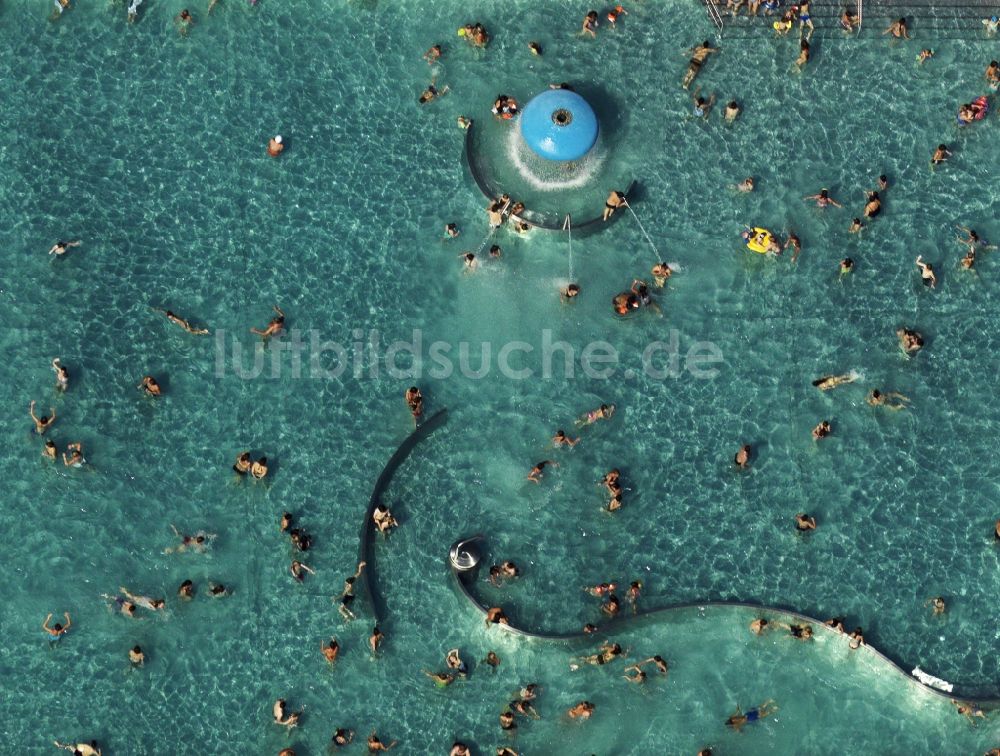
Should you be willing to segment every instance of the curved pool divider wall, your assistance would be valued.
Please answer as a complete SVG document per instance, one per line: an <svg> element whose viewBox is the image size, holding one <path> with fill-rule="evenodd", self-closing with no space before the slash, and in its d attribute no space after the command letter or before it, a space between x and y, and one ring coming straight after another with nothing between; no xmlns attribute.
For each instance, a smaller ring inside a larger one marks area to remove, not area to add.
<svg viewBox="0 0 1000 756"><path fill-rule="evenodd" d="M466 128L464 151L466 165L475 183L485 198L491 201L503 194L501 187L492 187L483 174L474 158L473 130L475 127L474 123ZM565 215L543 213L527 209L514 218L523 221L533 228L552 231L562 231L565 219ZM592 218L579 221L572 220L572 230L583 235L598 231L613 222L617 214L608 221L603 221L603 208L601 213ZM623 192L628 197L637 184L633 178Z"/></svg>
<svg viewBox="0 0 1000 756"><path fill-rule="evenodd" d="M414 448L436 430L446 423L448 414L447 409L441 409L422 423L403 441L383 468L373 488L360 533L360 539L358 562L364 561L368 564L360 576L361 590L371 609L376 624L381 622L383 614L376 589L375 572L375 562L372 548L376 533L372 516L376 507L381 501L382 495L391 482L396 471L406 460Z"/></svg>
<svg viewBox="0 0 1000 756"><path fill-rule="evenodd" d="M507 632L526 638L552 642L559 642L574 646L593 645L600 636L616 631L638 627L687 611L718 610L739 608L747 609L771 619L778 619L787 623L793 622L810 624L817 632L824 631L846 640L846 636L826 625L820 620L792 610L745 602L715 602L674 604L654 609L641 611L636 615L622 616L597 624L597 631L590 634L581 632L565 633L550 633L531 631L513 624L496 626ZM949 700L954 699L973 703L983 709L1000 709L1000 698L994 693L963 691L957 683L951 693L934 688L921 682L888 656L866 643L863 648L922 690ZM479 568L463 572L456 570L448 558L448 563L456 590L484 618L489 608L481 603L472 591ZM484 540L482 536L474 536L480 543ZM473 539L467 538L456 542L461 543Z"/></svg>

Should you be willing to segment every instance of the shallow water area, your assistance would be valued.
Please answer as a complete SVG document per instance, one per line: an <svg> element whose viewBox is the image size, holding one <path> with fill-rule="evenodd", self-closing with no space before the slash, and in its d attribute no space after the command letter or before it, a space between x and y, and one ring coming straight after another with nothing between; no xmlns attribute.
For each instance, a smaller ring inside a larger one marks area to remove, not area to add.
<svg viewBox="0 0 1000 756"><path fill-rule="evenodd" d="M576 35L585 10L509 0L455 5L422 1L317 3L222 0L181 36L172 21L184 4L144 4L132 26L121 3L74 6L53 23L48 6L17 2L0 5L0 304L6 360L0 371L7 443L1 453L6 600L0 617L5 751L45 754L53 739L101 740L105 754L324 752L336 726L400 741L394 753L445 753L457 737L487 755L505 741L496 717L523 683L539 682L541 721L518 720L521 753L791 753L977 754L1000 744L997 714L972 727L945 701L826 634L805 645L778 631L756 638L745 609L691 611L615 633L633 661L662 653L672 670L640 687L622 680L623 666L569 668L586 647L520 640L488 628L454 591L446 551L457 537L486 533L490 559L515 559L525 575L505 588L477 587L529 628L568 632L600 619L599 603L580 590L587 583L644 581L642 607L713 600L748 600L846 620L889 657L977 691L998 692L1000 551L991 538L998 492L992 454L1000 418L988 377L996 370L996 252L980 253L976 272L960 271L956 223L1000 239L996 113L966 129L955 125L955 107L981 93L996 41L913 26L911 44L889 42L874 23L854 39L820 23L807 70L794 72L797 38L773 39L764 22L735 24L688 93L679 87L691 46L715 32L700 4L642 2L593 40ZM489 231L482 196L465 168L459 114L500 130L488 112L497 91L525 97L561 80L617 109L602 137L617 174L587 190L586 207L635 177L634 208L587 238L562 233ZM402 465L385 496L401 527L375 549L388 640L379 659L369 657L370 610L345 624L331 599L355 568L361 519L378 472L414 426L401 395L413 382L451 418ZM617 320L609 302L661 259L677 266L654 311ZM90 465L81 471L43 460L26 411L30 399L58 416L47 438L83 444ZM797 263L747 253L738 236L744 224L798 233L804 246ZM168 599L167 613L133 620L109 612L101 595L120 587ZM302 560L317 572L298 585L288 573L293 553L277 522L287 509L316 540ZM396 372L369 359L374 341L420 340L422 376L409 378L410 352L397 348ZM882 215L857 236L846 231L880 172L890 177ZM457 646L473 667L470 677L440 691L425 676ZM169 554L171 527L219 534L208 553ZM242 449L270 459L269 482L237 481L229 466ZM736 734L723 725L728 715L774 697L779 713ZM610 379L586 374L580 355L598 340L615 348ZM626 505L611 516L598 481L611 466L622 469ZM864 402L873 386L911 396L911 410L889 413ZM286 733L269 719L276 697L305 708L301 727ZM928 346L910 360L900 354L893 331L903 324L921 330ZM51 647L39 626L47 613L72 613L72 632ZM264 348L249 329L264 327L279 304L289 332ZM454 30L478 19L494 37L486 50L468 48ZM572 420L605 401L617 405L613 418L576 431ZM823 394L809 384L818 376L855 370L859 380ZM459 254L495 244L503 255L464 273ZM922 287L912 262L918 253L938 266L939 285ZM190 336L152 308L170 309L213 333ZM847 207L822 211L801 199L825 187ZM562 712L586 697L598 706L591 721L569 722ZM59 394L48 362L58 355L71 372L71 390ZM718 102L706 120L690 115L695 87ZM750 471L734 472L731 457L743 442L756 447ZM815 534L796 535L792 516L807 510L821 523ZM546 371L544 347L560 341L573 351L572 376L558 351ZM144 374L156 375L166 394L154 401L135 388ZM336 634L342 658L330 669L317 648ZM573 450L550 448L557 427L583 439ZM537 486L524 476L542 458L558 461ZM139 643L149 656L144 670L130 670L126 651ZM431 80L449 93L424 107L416 99ZM720 107L737 97L744 111L735 124L724 123ZM64 258L45 254L56 239L82 239ZM930 152L944 141L955 157L931 171ZM450 374L428 355L435 341L448 346ZM278 160L266 156L267 139L280 132L287 146ZM828 418L834 435L814 444L809 429ZM438 41L446 55L432 67L419 56ZM174 596L184 578L198 586L190 603ZM233 595L211 600L207 581L226 583ZM480 661L491 648L504 660L495 675ZM557 294L572 279L583 293L567 304ZM923 604L941 594L949 609L938 618ZM937 55L919 67L913 56L926 43ZM696 362L710 341L723 361ZM733 188L751 174L758 190L748 195ZM843 256L856 260L850 277L836 273ZM444 239L451 220L463 234Z"/></svg>

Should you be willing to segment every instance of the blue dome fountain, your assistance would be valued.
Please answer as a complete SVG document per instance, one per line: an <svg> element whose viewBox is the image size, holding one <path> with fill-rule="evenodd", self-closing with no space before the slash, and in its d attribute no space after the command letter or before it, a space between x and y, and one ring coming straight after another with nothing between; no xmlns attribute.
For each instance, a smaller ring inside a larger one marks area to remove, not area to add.
<svg viewBox="0 0 1000 756"><path fill-rule="evenodd" d="M534 96L523 109L520 116L520 132L524 141L536 155L551 161L575 161L585 156L595 145L599 131L598 120L592 108L583 97L567 89L551 89Z"/></svg>

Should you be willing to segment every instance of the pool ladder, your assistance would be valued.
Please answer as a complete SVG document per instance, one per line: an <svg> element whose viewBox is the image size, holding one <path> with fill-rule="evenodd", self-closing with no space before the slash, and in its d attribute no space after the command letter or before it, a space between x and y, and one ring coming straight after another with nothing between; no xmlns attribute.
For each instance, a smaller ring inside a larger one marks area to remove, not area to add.
<svg viewBox="0 0 1000 756"><path fill-rule="evenodd" d="M716 26L720 33L723 29L723 21L721 13L715 0L703 0L709 15L712 21ZM861 0L858 0L860 6Z"/></svg>

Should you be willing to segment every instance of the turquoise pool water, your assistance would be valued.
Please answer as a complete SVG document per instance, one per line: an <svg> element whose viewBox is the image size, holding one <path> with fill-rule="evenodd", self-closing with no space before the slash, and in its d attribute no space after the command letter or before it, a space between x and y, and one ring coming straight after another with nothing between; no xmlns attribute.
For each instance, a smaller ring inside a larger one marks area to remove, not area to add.
<svg viewBox="0 0 1000 756"><path fill-rule="evenodd" d="M456 736L487 754L504 741L496 717L520 684L539 681L541 722L523 722L515 746L526 753L692 753L712 743L719 753L979 753L1000 743L995 717L971 728L948 704L842 644L749 634L747 612L690 613L615 636L636 657L664 654L672 673L640 690L606 669L569 670L573 650L489 632L453 591L443 557L455 537L486 532L492 554L521 562L526 575L497 598L525 626L569 631L598 616L582 584L642 578L646 605L731 598L788 606L817 616L844 615L889 656L965 686L996 692L1000 553L991 540L998 491L993 465L996 257L982 253L975 276L957 269L956 222L998 238L996 117L958 131L954 107L983 92L982 72L997 47L974 35L940 40L915 22L912 44L891 45L873 23L857 41L820 28L808 70L790 74L797 41L737 29L698 77L704 92L743 102L740 122L694 121L680 82L688 47L713 33L697 4L634 3L619 29L591 40L574 37L585 10L523 3L221 3L181 38L170 21L183 4L143 5L138 24L127 26L121 4L74 8L53 24L43 4L7 3L0 8L0 298L8 443L3 454L6 599L0 618L5 752L46 753L52 740L99 738L109 754L321 752L338 725L400 739L399 753L445 753ZM596 82L621 114L616 168L642 182L634 206L658 253L627 214L602 234L572 239L572 270L584 293L569 307L556 294L570 275L566 236L498 234L503 258L466 276L457 255L485 240L484 203L463 167L458 114L484 120L497 91L524 98L555 81ZM367 619L344 625L330 600L355 566L358 530L374 478L412 426L401 393L413 380L388 373L311 377L308 346L298 378L292 354L270 347L262 375L242 379L232 365L234 339L248 353L277 303L306 342L411 339L471 344L472 368L489 342L494 366L483 378L421 376L429 411L448 406L450 424L418 448L387 492L402 527L378 552L387 613L385 655L369 659ZM544 328L576 349L606 339L620 354L615 378L506 378L496 368L497 351L515 339L536 349L511 361L540 371ZM695 341L713 342L725 357L713 379L653 377L640 370L642 350L677 329L682 357ZM681 266L660 301L665 315L616 321L608 303L660 256ZM60 447L81 440L92 468L78 471L43 461L26 412L30 399L59 413L50 435ZM805 245L798 264L748 255L737 239L743 222L796 230ZM493 647L504 660L496 676L477 664L469 680L440 692L424 676L455 645L473 662ZM294 585L278 517L289 509L314 536L313 577ZM120 587L169 598L166 616L131 621L109 613L99 595ZM573 451L549 449L552 432L605 400L619 407L612 421L589 428ZM861 237L846 232L875 176L889 174L884 213ZM230 464L243 448L273 460L269 485L234 484ZM170 525L220 534L210 554L168 554ZM778 717L734 735L722 725L727 715L769 698L779 703ZM422 109L415 101L435 73L419 56L435 41L447 45L436 79L451 92ZM595 480L616 465L626 479L625 509L609 517ZM912 396L912 412L879 412L863 400L871 386ZM902 323L922 330L929 345L914 360L901 357L892 332ZM74 630L52 649L38 627L48 612L72 612ZM480 19L495 36L485 53L461 45L454 28ZM307 710L290 737L269 721L275 697ZM813 377L854 369L864 380L822 395L809 385ZM168 308L223 335L188 336L149 308ZM912 266L917 253L939 265L937 290L922 288ZM820 212L800 199L824 186L849 209ZM572 725L560 714L585 696L598 705L592 721ZM58 354L74 376L69 393L57 395L48 362ZM752 471L735 475L730 457L747 440L758 447ZM334 633L345 650L330 671L316 646ZM795 537L792 515L810 511L821 525L810 538ZM955 159L933 173L927 162L936 143L954 144ZM523 478L544 457L561 462L537 488ZM149 372L167 392L155 403L133 388ZM150 657L144 670L129 671L126 650L139 642ZM183 578L197 582L200 596L187 605L172 598ZM61 237L84 241L62 260L44 254ZM267 138L281 132L289 146L278 161L265 156ZM834 436L814 446L809 429L830 418ZM207 599L208 579L233 586L230 598ZM936 619L923 602L945 595L950 610ZM759 190L747 196L727 188L750 174ZM857 271L841 282L836 263L849 254ZM924 43L938 54L921 68L912 59ZM459 240L442 241L447 220L464 228ZM533 59L525 44L535 38L546 53Z"/></svg>

